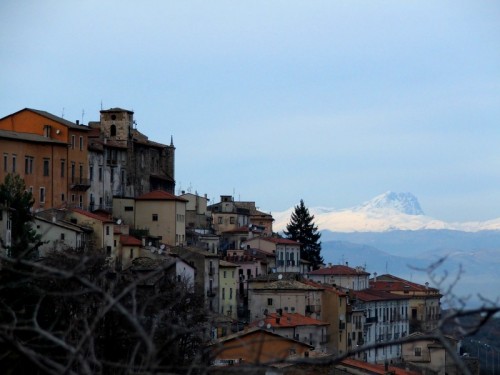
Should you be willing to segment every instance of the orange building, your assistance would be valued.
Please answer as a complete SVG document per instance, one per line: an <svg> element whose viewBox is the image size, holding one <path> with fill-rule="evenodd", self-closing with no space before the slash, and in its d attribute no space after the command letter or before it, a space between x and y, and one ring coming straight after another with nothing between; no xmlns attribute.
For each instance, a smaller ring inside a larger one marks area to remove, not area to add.
<svg viewBox="0 0 500 375"><path fill-rule="evenodd" d="M261 329L257 327L253 327L218 339L216 344L212 345L213 365L218 366L245 365L243 364L260 365L264 364L271 365L281 363L288 360L294 360L310 356L308 354L313 350L313 346Z"/></svg>
<svg viewBox="0 0 500 375"><path fill-rule="evenodd" d="M33 109L26 108L0 119L0 155L1 159L0 172L0 183L8 173L15 173L20 175L25 181L27 187L33 194L35 199L34 210L65 206L78 207L84 207L88 204L86 192L90 186L88 176L88 166L87 135L90 128L66 120L46 112Z"/></svg>

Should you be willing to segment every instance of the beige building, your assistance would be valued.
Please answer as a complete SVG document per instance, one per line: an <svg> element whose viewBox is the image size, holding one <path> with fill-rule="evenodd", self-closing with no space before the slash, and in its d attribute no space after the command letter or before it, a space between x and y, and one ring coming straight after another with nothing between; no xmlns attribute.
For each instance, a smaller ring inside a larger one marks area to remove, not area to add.
<svg viewBox="0 0 500 375"><path fill-rule="evenodd" d="M244 246L248 248L257 249L267 253L275 255L276 261L276 267L274 271L280 273L289 273L287 272L297 273L301 273L300 256L300 246L301 244L295 241L283 238L269 237L257 237L249 240L244 243Z"/></svg>
<svg viewBox="0 0 500 375"><path fill-rule="evenodd" d="M410 365L413 370L418 370L423 373L430 373L438 375L458 375L460 372L451 356L445 349L443 344L437 340L424 339L418 340L419 336L425 335L418 332L410 335L411 339L416 339L416 341L407 342L402 344L402 355L404 362ZM454 350L457 355L459 355L459 349L458 340L445 336L448 343Z"/></svg>
<svg viewBox="0 0 500 375"><path fill-rule="evenodd" d="M186 229L185 225L186 205L186 200L162 190L157 190L152 192L144 194L135 199L135 212L133 225L135 229L145 229L149 231L149 235L157 237L161 243L171 246L181 246L186 244Z"/></svg>
<svg viewBox="0 0 500 375"><path fill-rule="evenodd" d="M354 290L362 290L369 287L369 273L364 270L364 268L360 267L353 268L346 265L333 265L329 264L328 266L307 273L307 276L310 280L324 284L332 285L337 287Z"/></svg>
<svg viewBox="0 0 500 375"><path fill-rule="evenodd" d="M115 251L114 240L114 222L109 216L93 213L77 208L73 208L69 214L69 219L71 223L86 226L92 228L93 232L92 240L96 249L103 249L108 257L112 257Z"/></svg>
<svg viewBox="0 0 500 375"><path fill-rule="evenodd" d="M311 317L315 319L319 319L321 315L321 308L323 288L310 285L291 279L280 279L278 275L278 280L270 281L266 281L264 277L260 279L253 279L248 281L248 307L250 310L250 320L256 320L261 319L270 313L283 312L297 313Z"/></svg>
<svg viewBox="0 0 500 375"><path fill-rule="evenodd" d="M237 271L239 267L237 264L231 263L220 259L219 264L219 304L220 314L225 315L233 319L237 319L237 302L238 280L238 273Z"/></svg>

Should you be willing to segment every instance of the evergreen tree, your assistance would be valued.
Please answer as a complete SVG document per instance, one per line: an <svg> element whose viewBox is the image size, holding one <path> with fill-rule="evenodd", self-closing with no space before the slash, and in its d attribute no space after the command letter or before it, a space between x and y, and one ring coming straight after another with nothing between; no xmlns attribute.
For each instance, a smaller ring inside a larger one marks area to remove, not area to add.
<svg viewBox="0 0 500 375"><path fill-rule="evenodd" d="M300 204L296 206L284 233L287 238L301 243L301 258L306 260L312 263L313 269L319 268L319 265L323 263L323 259L320 253L321 251L321 245L320 238L322 234L318 232L318 228L314 223L314 215L311 216L308 209L304 204L303 200L301 198Z"/></svg>
<svg viewBox="0 0 500 375"><path fill-rule="evenodd" d="M3 184L0 184L0 206L6 210L10 216L11 228L11 242L10 246L6 246L5 239L0 239L2 247L6 248L9 256L14 257L33 258L37 256L38 248L41 243L40 241L41 235L36 233L32 226L33 216L32 218L31 209L34 203L34 199L32 193L26 190L25 182L18 174L7 174Z"/></svg>

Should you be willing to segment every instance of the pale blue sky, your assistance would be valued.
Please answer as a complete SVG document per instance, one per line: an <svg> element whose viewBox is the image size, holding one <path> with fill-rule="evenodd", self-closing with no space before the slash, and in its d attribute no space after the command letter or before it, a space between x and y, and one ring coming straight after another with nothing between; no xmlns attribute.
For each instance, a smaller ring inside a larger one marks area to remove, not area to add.
<svg viewBox="0 0 500 375"><path fill-rule="evenodd" d="M29 106L61 115L70 120L90 121L99 119L99 108L120 107L134 110L138 129L157 142L169 143L172 134L177 148L176 171L177 186L217 199L222 194L234 194L240 200L254 200L265 211L282 211L304 199L308 206L351 207L387 190L411 192L419 198L423 210L431 216L448 221L482 220L500 217L500 1L373 1L129 1L34 1L3 0L0 4L0 117Z"/></svg>

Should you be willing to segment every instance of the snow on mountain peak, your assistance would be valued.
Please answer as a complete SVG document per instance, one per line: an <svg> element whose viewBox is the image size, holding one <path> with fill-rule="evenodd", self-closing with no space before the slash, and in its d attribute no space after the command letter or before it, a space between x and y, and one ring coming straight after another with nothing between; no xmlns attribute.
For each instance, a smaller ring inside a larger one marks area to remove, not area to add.
<svg viewBox="0 0 500 375"><path fill-rule="evenodd" d="M364 203L356 208L358 211L376 211L382 209L386 210L387 209L393 210L408 215L424 215L417 198L412 193L399 193L388 191Z"/></svg>

